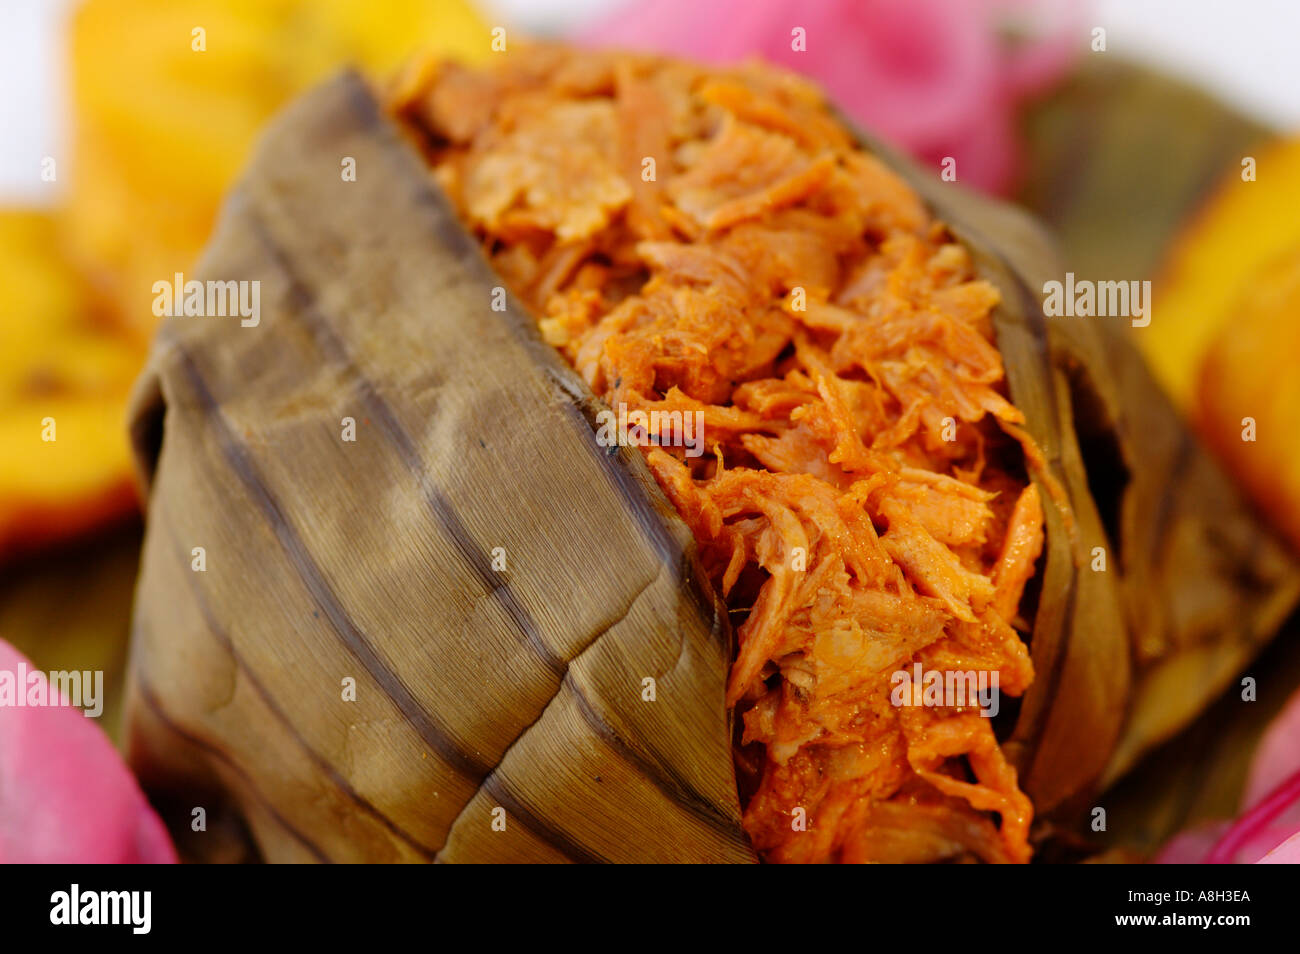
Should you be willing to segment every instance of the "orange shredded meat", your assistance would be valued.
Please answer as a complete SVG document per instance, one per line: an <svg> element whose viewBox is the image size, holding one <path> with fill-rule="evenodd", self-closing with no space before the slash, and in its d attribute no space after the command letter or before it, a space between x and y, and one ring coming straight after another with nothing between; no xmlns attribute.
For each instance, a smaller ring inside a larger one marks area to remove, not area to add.
<svg viewBox="0 0 1300 954"><path fill-rule="evenodd" d="M1000 296L902 178L857 144L809 83L765 66L708 69L661 58L534 46L504 57L490 71L424 64L391 103L428 155L434 174L500 273L535 314L542 333L614 409L696 416L704 439L699 454L651 423L644 448L647 465L696 537L705 564L737 627L738 651L725 693L739 715L736 762L747 832L769 862L1028 860L1032 807L977 702L899 705L891 692L898 672L996 673L1001 694L1018 697L1034 678L1019 607L1043 546L1043 508L1024 466L1040 457L1007 393L990 315Z"/></svg>

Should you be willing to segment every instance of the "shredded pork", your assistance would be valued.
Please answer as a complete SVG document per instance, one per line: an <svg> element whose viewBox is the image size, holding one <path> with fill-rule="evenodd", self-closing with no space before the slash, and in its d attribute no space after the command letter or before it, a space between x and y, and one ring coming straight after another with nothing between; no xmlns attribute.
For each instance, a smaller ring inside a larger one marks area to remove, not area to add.
<svg viewBox="0 0 1300 954"><path fill-rule="evenodd" d="M999 296L905 182L857 143L806 81L759 65L719 70L649 56L579 53L539 45L509 54L487 71L424 62L396 83L391 104L425 149L435 175L514 292L533 310L543 335L613 408L698 414L707 453L695 456L656 433L644 449L648 466L695 535L714 585L728 604L739 642L726 693L739 716L736 758L746 830L769 862L1028 860L1032 806L977 705L897 705L891 695L899 671L996 672L1001 694L1018 697L1034 677L1017 613L1043 544L1043 510L1023 462L1036 452L1008 398L990 316Z"/></svg>

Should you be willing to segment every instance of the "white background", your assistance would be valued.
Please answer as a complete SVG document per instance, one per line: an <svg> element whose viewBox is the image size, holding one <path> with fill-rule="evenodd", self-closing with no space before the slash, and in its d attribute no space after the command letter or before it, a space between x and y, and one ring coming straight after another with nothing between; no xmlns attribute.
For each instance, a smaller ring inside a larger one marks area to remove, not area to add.
<svg viewBox="0 0 1300 954"><path fill-rule="evenodd" d="M1106 27L1109 52L1132 56L1198 82L1245 112L1285 129L1300 130L1300 0L1095 0L1089 3L1091 24ZM0 202L42 203L57 198L55 189L39 180L42 156L60 156L67 137L62 71L61 19L76 0L0 0ZM499 21L537 32L561 32L600 12L616 7L625 0L491 0L478 3Z"/></svg>

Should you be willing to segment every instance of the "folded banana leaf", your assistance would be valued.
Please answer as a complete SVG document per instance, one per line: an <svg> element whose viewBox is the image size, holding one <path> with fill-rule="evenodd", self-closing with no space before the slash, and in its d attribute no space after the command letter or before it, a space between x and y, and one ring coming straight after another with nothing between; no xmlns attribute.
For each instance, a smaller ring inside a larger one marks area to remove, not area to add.
<svg viewBox="0 0 1300 954"><path fill-rule="evenodd" d="M1041 813L1069 801L1075 809L1127 771L1147 751L1172 736L1218 695L1266 644L1300 599L1300 560L1263 522L1182 420L1131 343L1122 318L1045 317L1041 305L1044 282L1063 279L1064 271L1036 223L1017 209L946 185L914 169L909 180L963 239L1011 305L998 310L998 338L1012 395L1067 489L1078 527L1072 559L1073 589L1052 591L1053 555L1071 536L1049 530L1043 604L1035 623L1033 650L1037 677L1013 737L1029 793ZM1064 596L1070 605L1065 629L1058 638L1047 634L1052 602ZM1119 734L1103 758L1097 730L1113 724ZM1097 547L1105 548L1105 570L1098 570Z"/></svg>
<svg viewBox="0 0 1300 954"><path fill-rule="evenodd" d="M633 448L605 449L594 438L599 402L547 344L519 304L492 310L495 276L411 145L385 116L362 79L347 74L307 95L272 126L224 211L195 279L260 282L261 320L247 328L236 318L168 317L132 403L132 438L149 500L127 699L129 758L190 858L346 861L749 861L755 858L740 824L724 685L732 650L728 620L699 566L692 539ZM1194 716L1265 642L1300 592L1300 571L1196 446L1125 343L1090 319L1045 319L1040 303L1043 282L1060 274L1044 236L1023 216L922 174L865 137L929 201L1004 295L995 323L1013 397L1043 453L1047 533L1031 645L1037 675L1006 743L1039 814L1068 816L1150 747ZM355 182L339 175L346 158L355 160Z"/></svg>

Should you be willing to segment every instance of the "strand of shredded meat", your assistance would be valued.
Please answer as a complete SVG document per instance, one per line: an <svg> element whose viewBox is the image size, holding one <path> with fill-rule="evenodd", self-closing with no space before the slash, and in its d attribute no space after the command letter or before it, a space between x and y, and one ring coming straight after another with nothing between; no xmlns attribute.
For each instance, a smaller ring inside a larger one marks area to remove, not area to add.
<svg viewBox="0 0 1300 954"><path fill-rule="evenodd" d="M738 649L726 695L741 717L736 753L746 830L769 861L1028 860L1032 807L977 705L896 705L890 694L898 671L996 672L1002 695L1021 695L1033 676L1017 612L1043 543L1043 514L1037 491L1025 477L1023 416L1007 399L990 317L999 296L901 178L856 144L808 83L760 65L718 70L647 56L582 53L538 45L504 56L488 71L424 62L396 82L391 102L425 148L436 177L505 279L537 315L542 333L612 407L699 415L706 452L697 456L681 446L645 446L649 467L696 537L709 572L738 626Z"/></svg>

